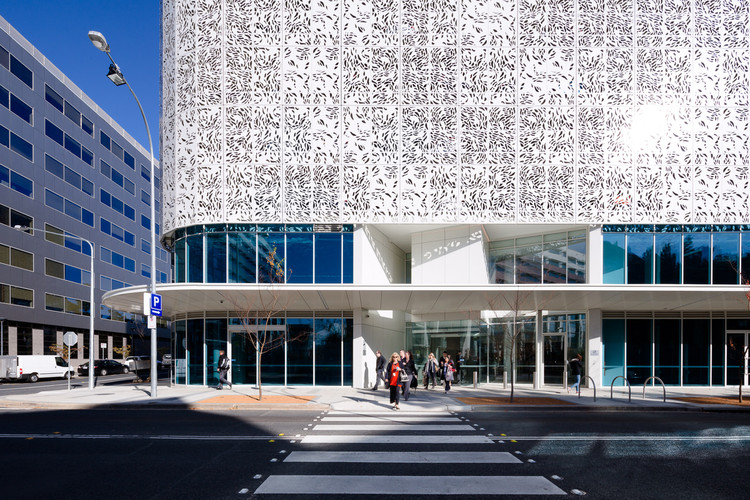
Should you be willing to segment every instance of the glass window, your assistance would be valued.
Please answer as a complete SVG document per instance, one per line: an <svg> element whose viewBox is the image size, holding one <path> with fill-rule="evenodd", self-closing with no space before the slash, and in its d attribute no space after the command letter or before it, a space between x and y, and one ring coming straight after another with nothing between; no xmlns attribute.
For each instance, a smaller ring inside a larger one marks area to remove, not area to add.
<svg viewBox="0 0 750 500"><path fill-rule="evenodd" d="M210 386L217 386L219 382L217 367L218 367L219 351L224 350L228 355L227 348L227 319L205 319L206 350L207 355L206 364L206 384Z"/></svg>
<svg viewBox="0 0 750 500"><path fill-rule="evenodd" d="M313 247L314 235L311 233L289 233L286 238L287 246L286 281L290 283L313 283Z"/></svg>
<svg viewBox="0 0 750 500"><path fill-rule="evenodd" d="M344 318L343 321L343 336L342 340L343 356L343 365L342 369L343 373L343 385L353 385L353 320Z"/></svg>
<svg viewBox="0 0 750 500"><path fill-rule="evenodd" d="M123 181L123 186L126 191L132 195L135 195L135 186L133 182L126 178L124 178Z"/></svg>
<svg viewBox="0 0 750 500"><path fill-rule="evenodd" d="M0 64L4 67L9 70L10 66L9 65L10 54L9 53L4 47L0 46Z"/></svg>
<svg viewBox="0 0 750 500"><path fill-rule="evenodd" d="M708 319L685 319L683 322L683 385L708 385L709 379L708 373L710 336L710 323Z"/></svg>
<svg viewBox="0 0 750 500"><path fill-rule="evenodd" d="M71 217L77 220L81 220L81 207L78 205L68 200L65 200L65 213Z"/></svg>
<svg viewBox="0 0 750 500"><path fill-rule="evenodd" d="M64 299L62 296L55 295L47 293L45 296L45 309L52 311L63 312L65 304Z"/></svg>
<svg viewBox="0 0 750 500"><path fill-rule="evenodd" d="M648 233L644 234L637 233L627 235L627 284L648 284L652 283L653 244L654 238L653 234Z"/></svg>
<svg viewBox="0 0 750 500"><path fill-rule="evenodd" d="M603 282L606 284L625 284L625 234L617 233L603 233Z"/></svg>
<svg viewBox="0 0 750 500"><path fill-rule="evenodd" d="M45 169L49 172L58 177L64 180L64 166L62 163L46 154L45 156Z"/></svg>
<svg viewBox="0 0 750 500"><path fill-rule="evenodd" d="M10 96L10 110L22 119L28 123L32 124L33 109L16 96L12 94Z"/></svg>
<svg viewBox="0 0 750 500"><path fill-rule="evenodd" d="M353 283L353 233L345 233L342 235L343 241L343 278L342 283Z"/></svg>
<svg viewBox="0 0 750 500"><path fill-rule="evenodd" d="M86 116L81 115L81 128L87 133L92 136L93 136L94 126L92 121L85 117Z"/></svg>
<svg viewBox="0 0 750 500"><path fill-rule="evenodd" d="M10 135L9 130L2 126L0 126L0 145L2 145L6 147L10 147L10 138L9 140Z"/></svg>
<svg viewBox="0 0 750 500"><path fill-rule="evenodd" d="M712 283L717 284L739 284L739 243L740 237L739 233L713 233L713 263L712 267L713 277Z"/></svg>
<svg viewBox="0 0 750 500"><path fill-rule="evenodd" d="M264 384L284 385L284 377L285 359L283 343L286 335L283 318L272 318L270 324L267 329L264 327L265 321L264 319L259 320L260 325L258 334L259 338L264 339L266 346L277 345L281 347L274 348L266 352L262 355L261 366L261 382ZM309 341L312 342L311 336Z"/></svg>
<svg viewBox="0 0 750 500"><path fill-rule="evenodd" d="M29 87L33 89L33 74L31 70L17 59L15 56L11 55L10 58L10 72L20 79L24 83Z"/></svg>
<svg viewBox="0 0 750 500"><path fill-rule="evenodd" d="M490 249L491 275L491 282L498 284L514 284L514 270L515 256L513 246L507 249Z"/></svg>
<svg viewBox="0 0 750 500"><path fill-rule="evenodd" d="M135 169L135 162L134 157L127 152L128 151L123 151L123 160L126 165L130 166L131 169Z"/></svg>
<svg viewBox="0 0 750 500"><path fill-rule="evenodd" d="M256 237L255 233L231 233L228 235L229 243L229 254L228 258L229 272L229 282L234 283L256 283Z"/></svg>
<svg viewBox="0 0 750 500"><path fill-rule="evenodd" d="M10 149L29 161L33 162L33 145L29 142L14 133L11 132L10 137Z"/></svg>
<svg viewBox="0 0 750 500"><path fill-rule="evenodd" d="M118 158L122 160L123 156L123 149L114 141L115 140L111 141L111 150L114 155Z"/></svg>
<svg viewBox="0 0 750 500"><path fill-rule="evenodd" d="M542 245L530 245L532 246L517 247L516 252L516 256L515 283L519 284L526 283L541 283L542 279Z"/></svg>
<svg viewBox="0 0 750 500"><path fill-rule="evenodd" d="M580 239L578 240L572 240L568 243L567 254L568 263L567 268L567 283L586 283L586 239Z"/></svg>
<svg viewBox="0 0 750 500"><path fill-rule="evenodd" d="M232 362L231 366L232 374L232 382L240 384L255 384L256 380L256 351L255 346L248 335L242 327L238 328L239 320L235 318L229 320L234 329L231 334L232 350Z"/></svg>
<svg viewBox="0 0 750 500"><path fill-rule="evenodd" d="M62 146L64 143L64 134L62 130L47 120L45 120L45 134L50 138Z"/></svg>
<svg viewBox="0 0 750 500"><path fill-rule="evenodd" d="M654 333L655 367L654 376L659 377L665 385L679 385L680 381L679 373L680 369L680 319L658 319L654 321Z"/></svg>
<svg viewBox="0 0 750 500"><path fill-rule="evenodd" d="M94 186L92 182L85 178L82 178L81 185L81 190L86 194L92 197L94 196Z"/></svg>
<svg viewBox="0 0 750 500"><path fill-rule="evenodd" d="M750 233L743 233L741 236L741 270L742 284L746 284L750 283Z"/></svg>
<svg viewBox="0 0 750 500"><path fill-rule="evenodd" d="M227 250L226 237L226 233L212 233L206 235L206 283L226 283L226 278Z"/></svg>
<svg viewBox="0 0 750 500"><path fill-rule="evenodd" d="M73 266L65 265L65 280L76 283L82 283L81 269Z"/></svg>
<svg viewBox="0 0 750 500"><path fill-rule="evenodd" d="M62 279L66 278L65 277L65 265L62 263L48 259L45 259L45 273L46 275Z"/></svg>
<svg viewBox="0 0 750 500"><path fill-rule="evenodd" d="M315 319L315 381L316 385L342 385L342 353L341 349L342 345L342 322L341 318Z"/></svg>
<svg viewBox="0 0 750 500"><path fill-rule="evenodd" d="M655 236L655 259L656 263L655 276L655 282L659 284L679 284L681 281L681 262L682 250L681 246L682 238L681 234L667 233L657 233Z"/></svg>
<svg viewBox="0 0 750 500"><path fill-rule="evenodd" d="M175 275L175 282L182 283L180 282L185 282L185 278L186 274L185 269L186 265L185 256L185 238L176 240L175 245L174 259L175 259L174 269Z"/></svg>
<svg viewBox="0 0 750 500"><path fill-rule="evenodd" d="M105 147L106 149L110 150L111 146L111 140L109 136L102 131L100 129L100 141L101 145Z"/></svg>
<svg viewBox="0 0 750 500"><path fill-rule="evenodd" d="M57 93L49 87L50 86L45 85L45 97L46 101L50 103L61 112L65 111L64 110L64 99Z"/></svg>
<svg viewBox="0 0 750 500"><path fill-rule="evenodd" d="M198 234L187 237L187 281L190 282L203 282L203 234Z"/></svg>
<svg viewBox="0 0 750 500"><path fill-rule="evenodd" d="M16 305L27 307L33 307L33 290L17 287L11 286L10 292L11 296L10 301L11 304Z"/></svg>
<svg viewBox="0 0 750 500"><path fill-rule="evenodd" d="M567 257L566 253L567 241L562 240L544 244L543 257L543 279L544 283L566 283L567 273Z"/></svg>
<svg viewBox="0 0 750 500"><path fill-rule="evenodd" d="M111 180L120 186L124 185L123 184L123 176L116 169L112 169L111 172Z"/></svg>
<svg viewBox="0 0 750 500"><path fill-rule="evenodd" d="M64 210L64 199L60 196L48 190L45 190L45 204L50 207L61 212L65 211Z"/></svg>
<svg viewBox="0 0 750 500"><path fill-rule="evenodd" d="M603 378L603 385L606 387L611 385L616 377L625 375L625 319L602 319L603 333L602 338L603 342L604 365ZM615 385L622 386L626 385L622 378L615 381Z"/></svg>
<svg viewBox="0 0 750 500"><path fill-rule="evenodd" d="M33 355L33 336L31 327L22 327L18 326L17 329L17 355Z"/></svg>
<svg viewBox="0 0 750 500"><path fill-rule="evenodd" d="M64 147L69 151L76 156L80 158L81 156L81 147L80 143L73 139L65 133L64 142Z"/></svg>
<svg viewBox="0 0 750 500"><path fill-rule="evenodd" d="M80 190L81 188L81 176L76 172L66 166L65 169L65 181Z"/></svg>
<svg viewBox="0 0 750 500"><path fill-rule="evenodd" d="M31 197L33 196L33 181L21 175L11 171L10 176L10 188L26 196Z"/></svg>
<svg viewBox="0 0 750 500"><path fill-rule="evenodd" d="M187 320L186 336L187 340L186 344L187 348L186 356L187 360L187 383L194 385L202 385L204 374L204 319L194 319L192 320Z"/></svg>
<svg viewBox="0 0 750 500"><path fill-rule="evenodd" d="M724 386L724 359L725 347L725 325L723 319L714 319L712 322L712 329L711 333L712 337L712 370L711 385Z"/></svg>
<svg viewBox="0 0 750 500"><path fill-rule="evenodd" d="M94 160L93 153L86 148L82 146L81 149L81 159L87 164L91 166L95 165L94 164Z"/></svg>
<svg viewBox="0 0 750 500"><path fill-rule="evenodd" d="M11 264L12 266L28 270L33 271L33 254L16 248L11 248L10 256Z"/></svg>
<svg viewBox="0 0 750 500"><path fill-rule="evenodd" d="M80 126L80 121L81 115L79 111L68 102L66 100L64 108L65 106L64 115L72 121L78 126Z"/></svg>
<svg viewBox="0 0 750 500"><path fill-rule="evenodd" d="M0 263L3 264L9 265L10 263L10 247L0 244Z"/></svg>
<svg viewBox="0 0 750 500"><path fill-rule="evenodd" d="M6 88L1 85L0 86L0 104L4 107L9 108L10 106L10 93Z"/></svg>
<svg viewBox="0 0 750 500"><path fill-rule="evenodd" d="M684 284L710 284L710 239L711 235L707 233L685 233L684 238Z"/></svg>
<svg viewBox="0 0 750 500"><path fill-rule="evenodd" d="M94 227L94 216L93 212L91 212L85 209L82 209L81 223L82 222L90 227Z"/></svg>
<svg viewBox="0 0 750 500"><path fill-rule="evenodd" d="M283 233L258 233L258 282L263 283L282 283L285 281L284 268L285 261L284 244L285 239ZM279 274L279 264L281 267L281 274ZM273 264L274 269L270 268Z"/></svg>
<svg viewBox="0 0 750 500"><path fill-rule="evenodd" d="M342 233L315 233L315 283L342 283L341 269L342 263Z"/></svg>
<svg viewBox="0 0 750 500"><path fill-rule="evenodd" d="M295 319L289 318L287 322L287 383L292 385L313 384L313 361L314 357L313 352L313 319Z"/></svg>

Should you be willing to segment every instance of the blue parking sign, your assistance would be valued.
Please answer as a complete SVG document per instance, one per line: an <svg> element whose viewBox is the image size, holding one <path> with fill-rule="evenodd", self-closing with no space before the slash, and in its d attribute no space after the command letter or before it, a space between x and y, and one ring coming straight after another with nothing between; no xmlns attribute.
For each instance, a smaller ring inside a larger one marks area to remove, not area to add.
<svg viewBox="0 0 750 500"><path fill-rule="evenodd" d="M150 307L150 312L152 316L162 316L162 296L157 294L151 294Z"/></svg>

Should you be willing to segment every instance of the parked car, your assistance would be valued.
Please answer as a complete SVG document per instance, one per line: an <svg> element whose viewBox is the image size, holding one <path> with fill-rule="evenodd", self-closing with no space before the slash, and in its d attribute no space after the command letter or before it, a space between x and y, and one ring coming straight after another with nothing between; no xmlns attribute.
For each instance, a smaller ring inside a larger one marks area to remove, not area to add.
<svg viewBox="0 0 750 500"><path fill-rule="evenodd" d="M65 378L72 377L75 373L65 360L59 356L47 355L10 355L8 356L0 356L0 379L5 379L27 381L34 383L43 378Z"/></svg>
<svg viewBox="0 0 750 500"><path fill-rule="evenodd" d="M126 366L128 367L130 371L135 372L146 370L150 370L151 362L151 357L148 355L144 355L140 356L128 356L125 361ZM157 370L162 370L162 362L157 360Z"/></svg>
<svg viewBox="0 0 750 500"><path fill-rule="evenodd" d="M127 373L131 370L125 365L115 360L109 359L94 360L94 374L97 376L105 376L109 374ZM89 371L89 363L87 362L78 367L78 375L88 375Z"/></svg>

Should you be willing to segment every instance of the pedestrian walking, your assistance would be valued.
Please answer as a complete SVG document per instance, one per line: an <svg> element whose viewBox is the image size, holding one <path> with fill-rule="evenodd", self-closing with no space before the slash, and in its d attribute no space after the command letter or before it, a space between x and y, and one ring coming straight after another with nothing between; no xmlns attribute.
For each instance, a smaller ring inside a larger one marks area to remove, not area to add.
<svg viewBox="0 0 750 500"><path fill-rule="evenodd" d="M410 394L411 384L417 374L417 371L414 360L413 360L411 351L405 351L405 358L402 362L403 368L407 376L407 381L403 384L404 390L404 400L408 401Z"/></svg>
<svg viewBox="0 0 750 500"><path fill-rule="evenodd" d="M461 366L464 361L464 358L461 352L458 352L454 361L455 368L456 370L454 379L455 383L460 384L461 382Z"/></svg>
<svg viewBox="0 0 750 500"><path fill-rule="evenodd" d="M576 355L576 357L570 360L569 363L571 371L571 375L575 380L571 387L575 388L577 394L580 394L580 383L582 372L582 357L580 353ZM568 392L570 392L570 387L567 388Z"/></svg>
<svg viewBox="0 0 750 500"><path fill-rule="evenodd" d="M382 379L384 387L388 385L388 381L386 377L386 360L379 349L376 353L376 379L375 384L372 390L377 390L380 382Z"/></svg>
<svg viewBox="0 0 750 500"><path fill-rule="evenodd" d="M230 390L232 389L232 384L226 379L227 375L230 368L230 360L225 354L225 350L220 350L219 353L220 355L217 364L217 370L219 373L219 383L217 387L218 390L222 390L224 385L228 385Z"/></svg>
<svg viewBox="0 0 750 500"><path fill-rule="evenodd" d="M394 352L391 357L386 369L388 374L390 394L390 401L394 410L398 410L399 408L400 389L401 383L400 373L402 369L399 353Z"/></svg>
<svg viewBox="0 0 750 500"><path fill-rule="evenodd" d="M423 370L424 376L424 388L427 389L430 381L433 390L436 384L436 377L439 366L437 361L433 353L429 353L428 358Z"/></svg>
<svg viewBox="0 0 750 500"><path fill-rule="evenodd" d="M450 356L446 354L446 357L443 366L444 375L445 379L445 395L449 392L451 387L451 383L454 379L455 369L454 363L451 361Z"/></svg>

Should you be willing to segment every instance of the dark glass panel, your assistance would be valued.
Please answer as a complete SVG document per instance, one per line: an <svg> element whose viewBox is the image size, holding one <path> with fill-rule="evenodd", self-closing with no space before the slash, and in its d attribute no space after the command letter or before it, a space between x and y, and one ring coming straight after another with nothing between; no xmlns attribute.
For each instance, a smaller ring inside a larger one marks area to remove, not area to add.
<svg viewBox="0 0 750 500"><path fill-rule="evenodd" d="M313 247L314 235L311 233L291 233L286 235L286 268L287 282L292 283L313 283Z"/></svg>
<svg viewBox="0 0 750 500"><path fill-rule="evenodd" d="M542 249L541 245L532 245L530 246L518 247L516 250L516 271L515 275L517 284L530 283L540 283L542 270Z"/></svg>
<svg viewBox="0 0 750 500"><path fill-rule="evenodd" d="M218 365L219 351L223 349L228 356L227 345L227 319L205 319L206 354L206 384L209 386L217 386L219 382L218 373L217 369Z"/></svg>
<svg viewBox="0 0 750 500"><path fill-rule="evenodd" d="M206 283L226 283L226 278L227 254L226 233L214 233L206 235Z"/></svg>
<svg viewBox="0 0 750 500"><path fill-rule="evenodd" d="M204 319L187 320L187 373L188 379L187 383L193 385L202 385L204 373Z"/></svg>
<svg viewBox="0 0 750 500"><path fill-rule="evenodd" d="M741 269L740 267L741 275L741 284L750 284L750 233L744 233L740 236L742 237L741 244Z"/></svg>
<svg viewBox="0 0 750 500"><path fill-rule="evenodd" d="M711 333L712 337L712 378L711 383L713 385L724 386L724 372L725 336L724 319L712 319L712 329Z"/></svg>
<svg viewBox="0 0 750 500"><path fill-rule="evenodd" d="M569 242L567 250L567 283L586 283L586 242L585 238L580 240L573 240Z"/></svg>
<svg viewBox="0 0 750 500"><path fill-rule="evenodd" d="M514 272L515 256L512 246L511 248L497 249L490 250L491 274L491 283L500 284L514 284Z"/></svg>
<svg viewBox="0 0 750 500"><path fill-rule="evenodd" d="M30 88L33 88L33 74L31 70L17 59L16 57L11 54L10 57L10 72L16 76L24 83Z"/></svg>
<svg viewBox="0 0 750 500"><path fill-rule="evenodd" d="M343 234L343 283L353 283L353 234L350 232Z"/></svg>
<svg viewBox="0 0 750 500"><path fill-rule="evenodd" d="M17 326L17 355L33 355L33 341L32 328L24 326Z"/></svg>
<svg viewBox="0 0 750 500"><path fill-rule="evenodd" d="M285 239L283 233L258 233L258 282L263 283L281 283L285 282L284 268L285 266ZM278 269L280 264L281 270Z"/></svg>
<svg viewBox="0 0 750 500"><path fill-rule="evenodd" d="M283 385L284 381L285 359L284 348L285 330L282 324L276 325L281 322L272 320L272 324L266 330L263 326L264 320L260 320L260 329L258 336L265 344L266 348L266 352L262 353L260 362L261 364L261 384ZM269 350L270 345L274 347Z"/></svg>
<svg viewBox="0 0 750 500"><path fill-rule="evenodd" d="M198 283L203 282L203 235L194 235L186 238L187 244L187 281L189 282Z"/></svg>
<svg viewBox="0 0 750 500"><path fill-rule="evenodd" d="M656 264L655 281L658 284L679 284L681 280L681 260L682 250L681 246L682 238L681 234L667 233L665 234L655 234L655 241Z"/></svg>
<svg viewBox="0 0 750 500"><path fill-rule="evenodd" d="M317 233L315 236L315 283L342 283L341 270L342 260L341 233Z"/></svg>
<svg viewBox="0 0 750 500"><path fill-rule="evenodd" d="M603 283L608 284L625 284L625 234L603 234Z"/></svg>
<svg viewBox="0 0 750 500"><path fill-rule="evenodd" d="M315 381L316 385L342 385L342 322L341 318L315 319Z"/></svg>
<svg viewBox="0 0 750 500"><path fill-rule="evenodd" d="M685 319L683 322L683 385L707 385L709 381L708 372L708 368L710 361L709 353L710 337L710 321L707 319Z"/></svg>
<svg viewBox="0 0 750 500"><path fill-rule="evenodd" d="M710 284L710 234L699 234L692 233L684 235L684 284Z"/></svg>
<svg viewBox="0 0 750 500"><path fill-rule="evenodd" d="M746 337L745 333L728 333L726 336L726 385L738 385L744 379L745 363L744 357L745 341Z"/></svg>
<svg viewBox="0 0 750 500"><path fill-rule="evenodd" d="M648 319L631 319L626 321L626 329L627 335L626 340L627 378L631 385L636 385L643 384L648 377L651 376L652 354L652 320Z"/></svg>
<svg viewBox="0 0 750 500"><path fill-rule="evenodd" d="M300 384L313 384L313 361L314 357L313 350L313 319L309 318L299 319L295 318L287 320L287 383L291 385Z"/></svg>
<svg viewBox="0 0 750 500"><path fill-rule="evenodd" d="M343 348L343 385L353 385L353 319L344 319L343 336L342 344Z"/></svg>
<svg viewBox="0 0 750 500"><path fill-rule="evenodd" d="M15 96L16 95L11 94L10 99L10 108L12 112L31 125L32 121L33 109L24 102Z"/></svg>
<svg viewBox="0 0 750 500"><path fill-rule="evenodd" d="M240 324L240 319L231 319L232 329L231 337L232 347L232 362L231 366L232 374L232 382L239 384L255 384L257 367L256 362L256 350L251 338Z"/></svg>
<svg viewBox="0 0 750 500"><path fill-rule="evenodd" d="M655 370L654 375L660 378L665 385L679 385L680 353L680 319L656 319L654 324Z"/></svg>
<svg viewBox="0 0 750 500"><path fill-rule="evenodd" d="M46 101L50 103L61 112L65 111L64 110L64 99L56 92L46 85L45 86L45 97Z"/></svg>
<svg viewBox="0 0 750 500"><path fill-rule="evenodd" d="M234 283L256 283L256 235L253 233L233 233L228 235L229 241L229 282Z"/></svg>
<svg viewBox="0 0 750 500"><path fill-rule="evenodd" d="M712 268L713 274L712 284L739 284L739 233L713 233L713 264Z"/></svg>
<svg viewBox="0 0 750 500"><path fill-rule="evenodd" d="M654 239L653 234L629 234L627 238L627 284L649 284L653 282L652 276L654 243Z"/></svg>
<svg viewBox="0 0 750 500"><path fill-rule="evenodd" d="M605 387L610 386L616 377L625 375L624 365L625 361L625 319L602 319L603 333L602 339L603 343L604 362L603 383ZM624 386L625 382L619 378L614 385Z"/></svg>
<svg viewBox="0 0 750 500"><path fill-rule="evenodd" d="M185 268L186 263L185 258L185 238L176 240L175 245L174 257L175 261L174 267L175 277L175 282L185 282L185 275L186 277Z"/></svg>

